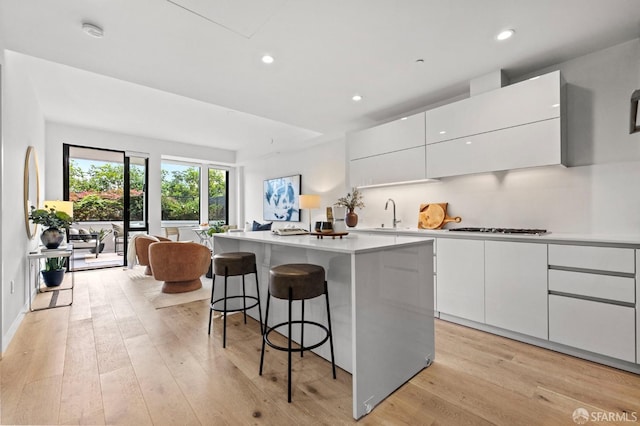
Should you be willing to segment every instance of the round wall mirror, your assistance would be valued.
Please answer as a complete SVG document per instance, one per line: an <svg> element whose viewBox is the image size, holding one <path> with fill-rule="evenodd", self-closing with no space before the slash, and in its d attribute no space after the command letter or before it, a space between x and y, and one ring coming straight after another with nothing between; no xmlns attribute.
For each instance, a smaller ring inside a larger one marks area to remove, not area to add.
<svg viewBox="0 0 640 426"><path fill-rule="evenodd" d="M29 216L31 206L39 207L40 203L40 181L38 161L35 147L29 146L25 157L24 178L23 199L24 197L24 211L26 231L29 239L33 239L36 233L37 225L30 223Z"/></svg>

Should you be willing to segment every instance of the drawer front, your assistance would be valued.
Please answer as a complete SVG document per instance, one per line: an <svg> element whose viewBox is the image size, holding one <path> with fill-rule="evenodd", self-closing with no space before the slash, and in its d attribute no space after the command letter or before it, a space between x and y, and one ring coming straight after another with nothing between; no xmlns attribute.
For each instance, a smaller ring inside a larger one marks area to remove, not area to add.
<svg viewBox="0 0 640 426"><path fill-rule="evenodd" d="M607 247L557 245L549 244L549 265L579 268L594 270L607 271L626 273L635 273L635 267L634 250L630 249Z"/></svg>
<svg viewBox="0 0 640 426"><path fill-rule="evenodd" d="M636 348L635 335L635 312L633 308L554 295L549 295L549 340L555 342L596 353L631 362L635 362L635 352Z"/></svg>
<svg viewBox="0 0 640 426"><path fill-rule="evenodd" d="M635 278L614 276L559 270L549 270L549 290L554 291L609 300L631 303L635 303Z"/></svg>

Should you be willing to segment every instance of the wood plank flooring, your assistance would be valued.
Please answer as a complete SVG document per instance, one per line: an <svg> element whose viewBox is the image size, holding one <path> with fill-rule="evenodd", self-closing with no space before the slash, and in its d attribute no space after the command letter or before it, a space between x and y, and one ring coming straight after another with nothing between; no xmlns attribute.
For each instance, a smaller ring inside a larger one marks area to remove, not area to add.
<svg viewBox="0 0 640 426"><path fill-rule="evenodd" d="M207 335L208 307L207 300L157 310L128 283L127 272L120 268L76 273L76 289L74 306L28 314L0 363L0 420L2 424L245 425L338 425L355 423L351 416L351 376L339 369L337 381L331 378L329 363L311 354L294 358L293 403L286 402L286 353L274 351L266 353L264 376L258 376L261 341L257 321L243 325L241 314L229 316L227 350L221 347L222 320L215 318L212 336ZM358 422L367 425L575 425L571 415L578 408L617 415L619 425L640 416L640 376L442 321L436 321L436 361L420 373Z"/></svg>

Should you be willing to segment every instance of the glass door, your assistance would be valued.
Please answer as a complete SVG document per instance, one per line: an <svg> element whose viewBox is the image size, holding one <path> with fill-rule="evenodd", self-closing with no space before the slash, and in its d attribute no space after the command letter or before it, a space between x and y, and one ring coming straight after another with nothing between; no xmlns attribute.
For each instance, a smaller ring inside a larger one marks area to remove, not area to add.
<svg viewBox="0 0 640 426"><path fill-rule="evenodd" d="M68 237L74 248L74 269L93 269L126 265L125 227L124 217L125 211L125 153L120 151L63 144L64 164L63 178L64 182L64 199L73 202L73 212L74 222L70 228Z"/></svg>

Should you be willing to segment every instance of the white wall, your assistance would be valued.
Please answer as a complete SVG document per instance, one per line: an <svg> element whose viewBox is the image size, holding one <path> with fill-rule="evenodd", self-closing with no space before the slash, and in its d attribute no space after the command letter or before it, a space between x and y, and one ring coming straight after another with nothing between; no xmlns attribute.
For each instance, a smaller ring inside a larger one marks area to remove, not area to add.
<svg viewBox="0 0 640 426"><path fill-rule="evenodd" d="M151 234L161 235L161 203L160 199L161 177L161 156L171 156L208 162L229 163L235 162L235 152L189 144L147 138L129 135L48 122L46 126L46 179L48 184L46 194L46 199L63 199L63 144L68 144L125 151L133 151L149 154L149 185L148 192L149 214L149 230ZM231 171L229 181L230 199L235 192L235 173ZM230 200L229 213L230 221L236 217L236 203Z"/></svg>
<svg viewBox="0 0 640 426"><path fill-rule="evenodd" d="M262 198L263 190L263 181L267 179L297 174L301 174L301 194L321 194L321 208L310 212L312 222L326 219L325 207L330 207L344 193L345 159L345 151L344 138L331 141L297 151L274 154L268 157L251 161L244 165L243 182L244 216L243 221L253 221L264 222ZM309 211L302 211L302 221L294 223L307 228L309 223ZM274 228L293 224L290 222L274 222Z"/></svg>
<svg viewBox="0 0 640 426"><path fill-rule="evenodd" d="M4 64L2 68L2 170L1 190L2 204L1 218L2 254L1 260L2 298L2 315L1 324L3 353L22 319L28 298L26 253L38 245L37 240L29 240L25 229L23 205L23 176L25 157L28 146L35 146L42 172L45 152L45 129L44 119L35 93L27 75L18 71L12 52L4 51ZM43 172L41 174L41 187L44 188ZM16 285L11 293L11 281Z"/></svg>
<svg viewBox="0 0 640 426"><path fill-rule="evenodd" d="M631 41L514 79L514 82L536 75L559 69L567 82L568 114L568 161L570 168L552 167L448 178L436 183L364 189L366 208L358 212L361 226L391 226L392 212L383 210L386 200L391 197L397 202L397 216L403 220L399 226L416 227L420 203L449 202L449 216L460 215L463 220L461 225L468 226L544 228L553 232L611 234L640 234L640 134L629 135L630 96L634 90L640 88L640 39Z"/></svg>

